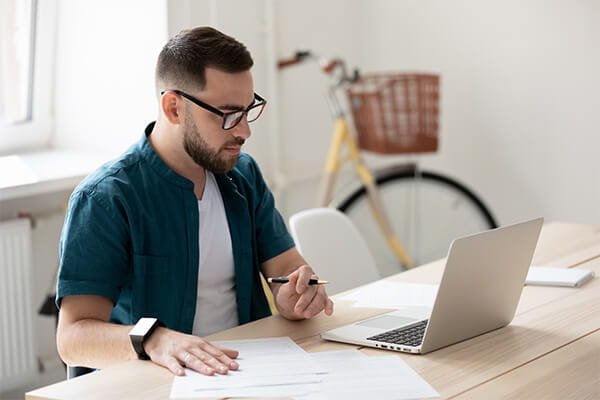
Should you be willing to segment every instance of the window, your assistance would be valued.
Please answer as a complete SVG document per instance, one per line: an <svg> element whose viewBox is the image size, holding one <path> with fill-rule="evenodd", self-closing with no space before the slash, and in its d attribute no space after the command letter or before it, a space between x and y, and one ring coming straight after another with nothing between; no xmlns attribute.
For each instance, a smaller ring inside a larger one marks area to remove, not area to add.
<svg viewBox="0 0 600 400"><path fill-rule="evenodd" d="M0 0L0 156L18 151L37 149L48 146L51 130L50 105L52 90L52 75L56 0Z"/></svg>
<svg viewBox="0 0 600 400"><path fill-rule="evenodd" d="M0 0L0 83L1 92L0 101L0 115L4 124L13 124L31 121L32 109L33 62L35 54L35 14L36 8L35 0Z"/></svg>

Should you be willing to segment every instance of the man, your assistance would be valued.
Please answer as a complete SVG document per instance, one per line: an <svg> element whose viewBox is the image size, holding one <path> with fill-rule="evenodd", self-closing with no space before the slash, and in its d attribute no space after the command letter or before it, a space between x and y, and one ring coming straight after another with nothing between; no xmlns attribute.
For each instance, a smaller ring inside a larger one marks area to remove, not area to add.
<svg viewBox="0 0 600 400"><path fill-rule="evenodd" d="M205 27L180 32L168 42L159 55L156 70L156 88L159 105L158 120L147 127L141 140L119 158L105 165L84 180L72 194L61 238L61 261L57 297L60 312L57 340L59 353L67 364L101 368L126 360L146 357L179 375L184 375L184 366L207 375L238 369L236 350L216 346L200 337L266 316L270 313L258 273L271 277L288 276L289 283L272 285L275 303L281 315L289 319L311 318L324 310L330 316L334 307L322 286L307 283L316 276L296 250L255 161L240 149L250 134L249 123L259 117L266 103L254 90L251 69L253 61L244 45L216 30ZM128 333L137 322L136 329L146 329L140 342L131 342ZM143 326L148 320L141 317L157 318L151 328Z"/></svg>

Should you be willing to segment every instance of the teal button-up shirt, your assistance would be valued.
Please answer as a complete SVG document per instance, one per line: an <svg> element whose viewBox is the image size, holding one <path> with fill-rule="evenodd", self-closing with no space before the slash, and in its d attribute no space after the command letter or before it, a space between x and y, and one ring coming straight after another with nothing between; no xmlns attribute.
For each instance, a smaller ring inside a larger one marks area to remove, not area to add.
<svg viewBox="0 0 600 400"><path fill-rule="evenodd" d="M154 151L147 138L152 129L152 124L147 127L144 136L119 158L106 164L85 179L71 195L60 242L60 268L57 292L57 304L60 308L61 298L71 295L100 295L110 298L115 304L110 321L123 324L134 324L139 318L150 316L160 318L169 328L191 334L196 307L199 254L199 219L197 199L193 191L193 183L170 169ZM242 153L235 167L227 174L214 174L223 199L232 242L239 324L245 323L270 315L270 311L259 277L261 263L289 249L294 245L256 163L249 155Z"/></svg>

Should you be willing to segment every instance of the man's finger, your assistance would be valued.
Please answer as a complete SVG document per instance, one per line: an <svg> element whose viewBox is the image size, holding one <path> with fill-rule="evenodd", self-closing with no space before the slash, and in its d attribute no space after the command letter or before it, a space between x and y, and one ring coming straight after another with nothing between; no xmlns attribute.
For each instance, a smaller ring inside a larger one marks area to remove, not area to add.
<svg viewBox="0 0 600 400"><path fill-rule="evenodd" d="M334 306L334 304L332 300L328 297L327 299L327 303L325 307L325 314L329 316L333 314Z"/></svg>
<svg viewBox="0 0 600 400"><path fill-rule="evenodd" d="M333 303L327 295L325 288L323 286L319 286L317 290L317 294L313 298L310 303L303 312L303 318L311 318L319 313L324 310L327 315L331 315L333 312Z"/></svg>
<svg viewBox="0 0 600 400"><path fill-rule="evenodd" d="M294 307L294 312L299 315L303 315L306 309L311 303L315 297L317 295L318 291L316 287L311 287L300 296Z"/></svg>
<svg viewBox="0 0 600 400"><path fill-rule="evenodd" d="M319 292L323 295L326 300L325 302L324 311L326 315L332 315L333 313L334 304L330 297L327 294L325 287L321 286L319 288Z"/></svg>
<svg viewBox="0 0 600 400"><path fill-rule="evenodd" d="M218 373L225 374L227 373L229 369L236 369L240 366L230 358L225 351L229 353L237 355L237 351L229 349L225 349L219 346L215 346L208 342L205 342L203 349L207 354L211 358L204 361L207 364L215 368Z"/></svg>
<svg viewBox="0 0 600 400"><path fill-rule="evenodd" d="M229 357L233 359L238 357L239 353L237 350L232 349L224 347L218 345L212 344L212 346L218 349L224 353Z"/></svg>
<svg viewBox="0 0 600 400"><path fill-rule="evenodd" d="M195 351L191 350L189 351L182 351L178 356L179 359L184 366L205 375L214 375L215 370L209 361L213 359L210 355L198 354Z"/></svg>
<svg viewBox="0 0 600 400"><path fill-rule="evenodd" d="M210 355L207 355L202 362L205 366L210 368L217 372L218 373L223 375L228 373L229 369L227 366L228 362L223 363L218 359Z"/></svg>
<svg viewBox="0 0 600 400"><path fill-rule="evenodd" d="M173 357L169 357L165 363L164 366L168 368L174 375L180 376L184 376L185 372L180 363L177 359Z"/></svg>
<svg viewBox="0 0 600 400"><path fill-rule="evenodd" d="M302 294L306 291L309 286L309 279L318 279L311 267L307 265L304 265L297 269L298 276L295 288L297 293Z"/></svg>
<svg viewBox="0 0 600 400"><path fill-rule="evenodd" d="M304 318L311 318L319 313L325 309L327 302L327 296L322 293L318 293L313 299L303 313Z"/></svg>
<svg viewBox="0 0 600 400"><path fill-rule="evenodd" d="M233 359L237 358L239 356L239 352L236 350L231 349L223 347L216 345L212 345L215 347L220 350L230 359L226 361L229 364L226 364L230 370L236 370L239 368L239 364L234 360Z"/></svg>
<svg viewBox="0 0 600 400"><path fill-rule="evenodd" d="M291 274L287 276L288 280L288 282L282 285L283 287L288 286L291 288L290 292L294 292L296 288L298 276L298 274L296 271Z"/></svg>

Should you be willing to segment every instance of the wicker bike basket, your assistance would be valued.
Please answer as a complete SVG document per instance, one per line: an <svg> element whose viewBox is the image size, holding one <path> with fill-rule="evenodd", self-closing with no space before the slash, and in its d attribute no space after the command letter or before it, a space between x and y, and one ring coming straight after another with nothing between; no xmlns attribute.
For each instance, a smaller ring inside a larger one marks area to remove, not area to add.
<svg viewBox="0 0 600 400"><path fill-rule="evenodd" d="M384 154L436 152L438 146L439 106L439 76L430 74L405 73L390 73L388 74L373 74L365 75L351 85L347 90L352 114L360 148L366 150Z"/></svg>

